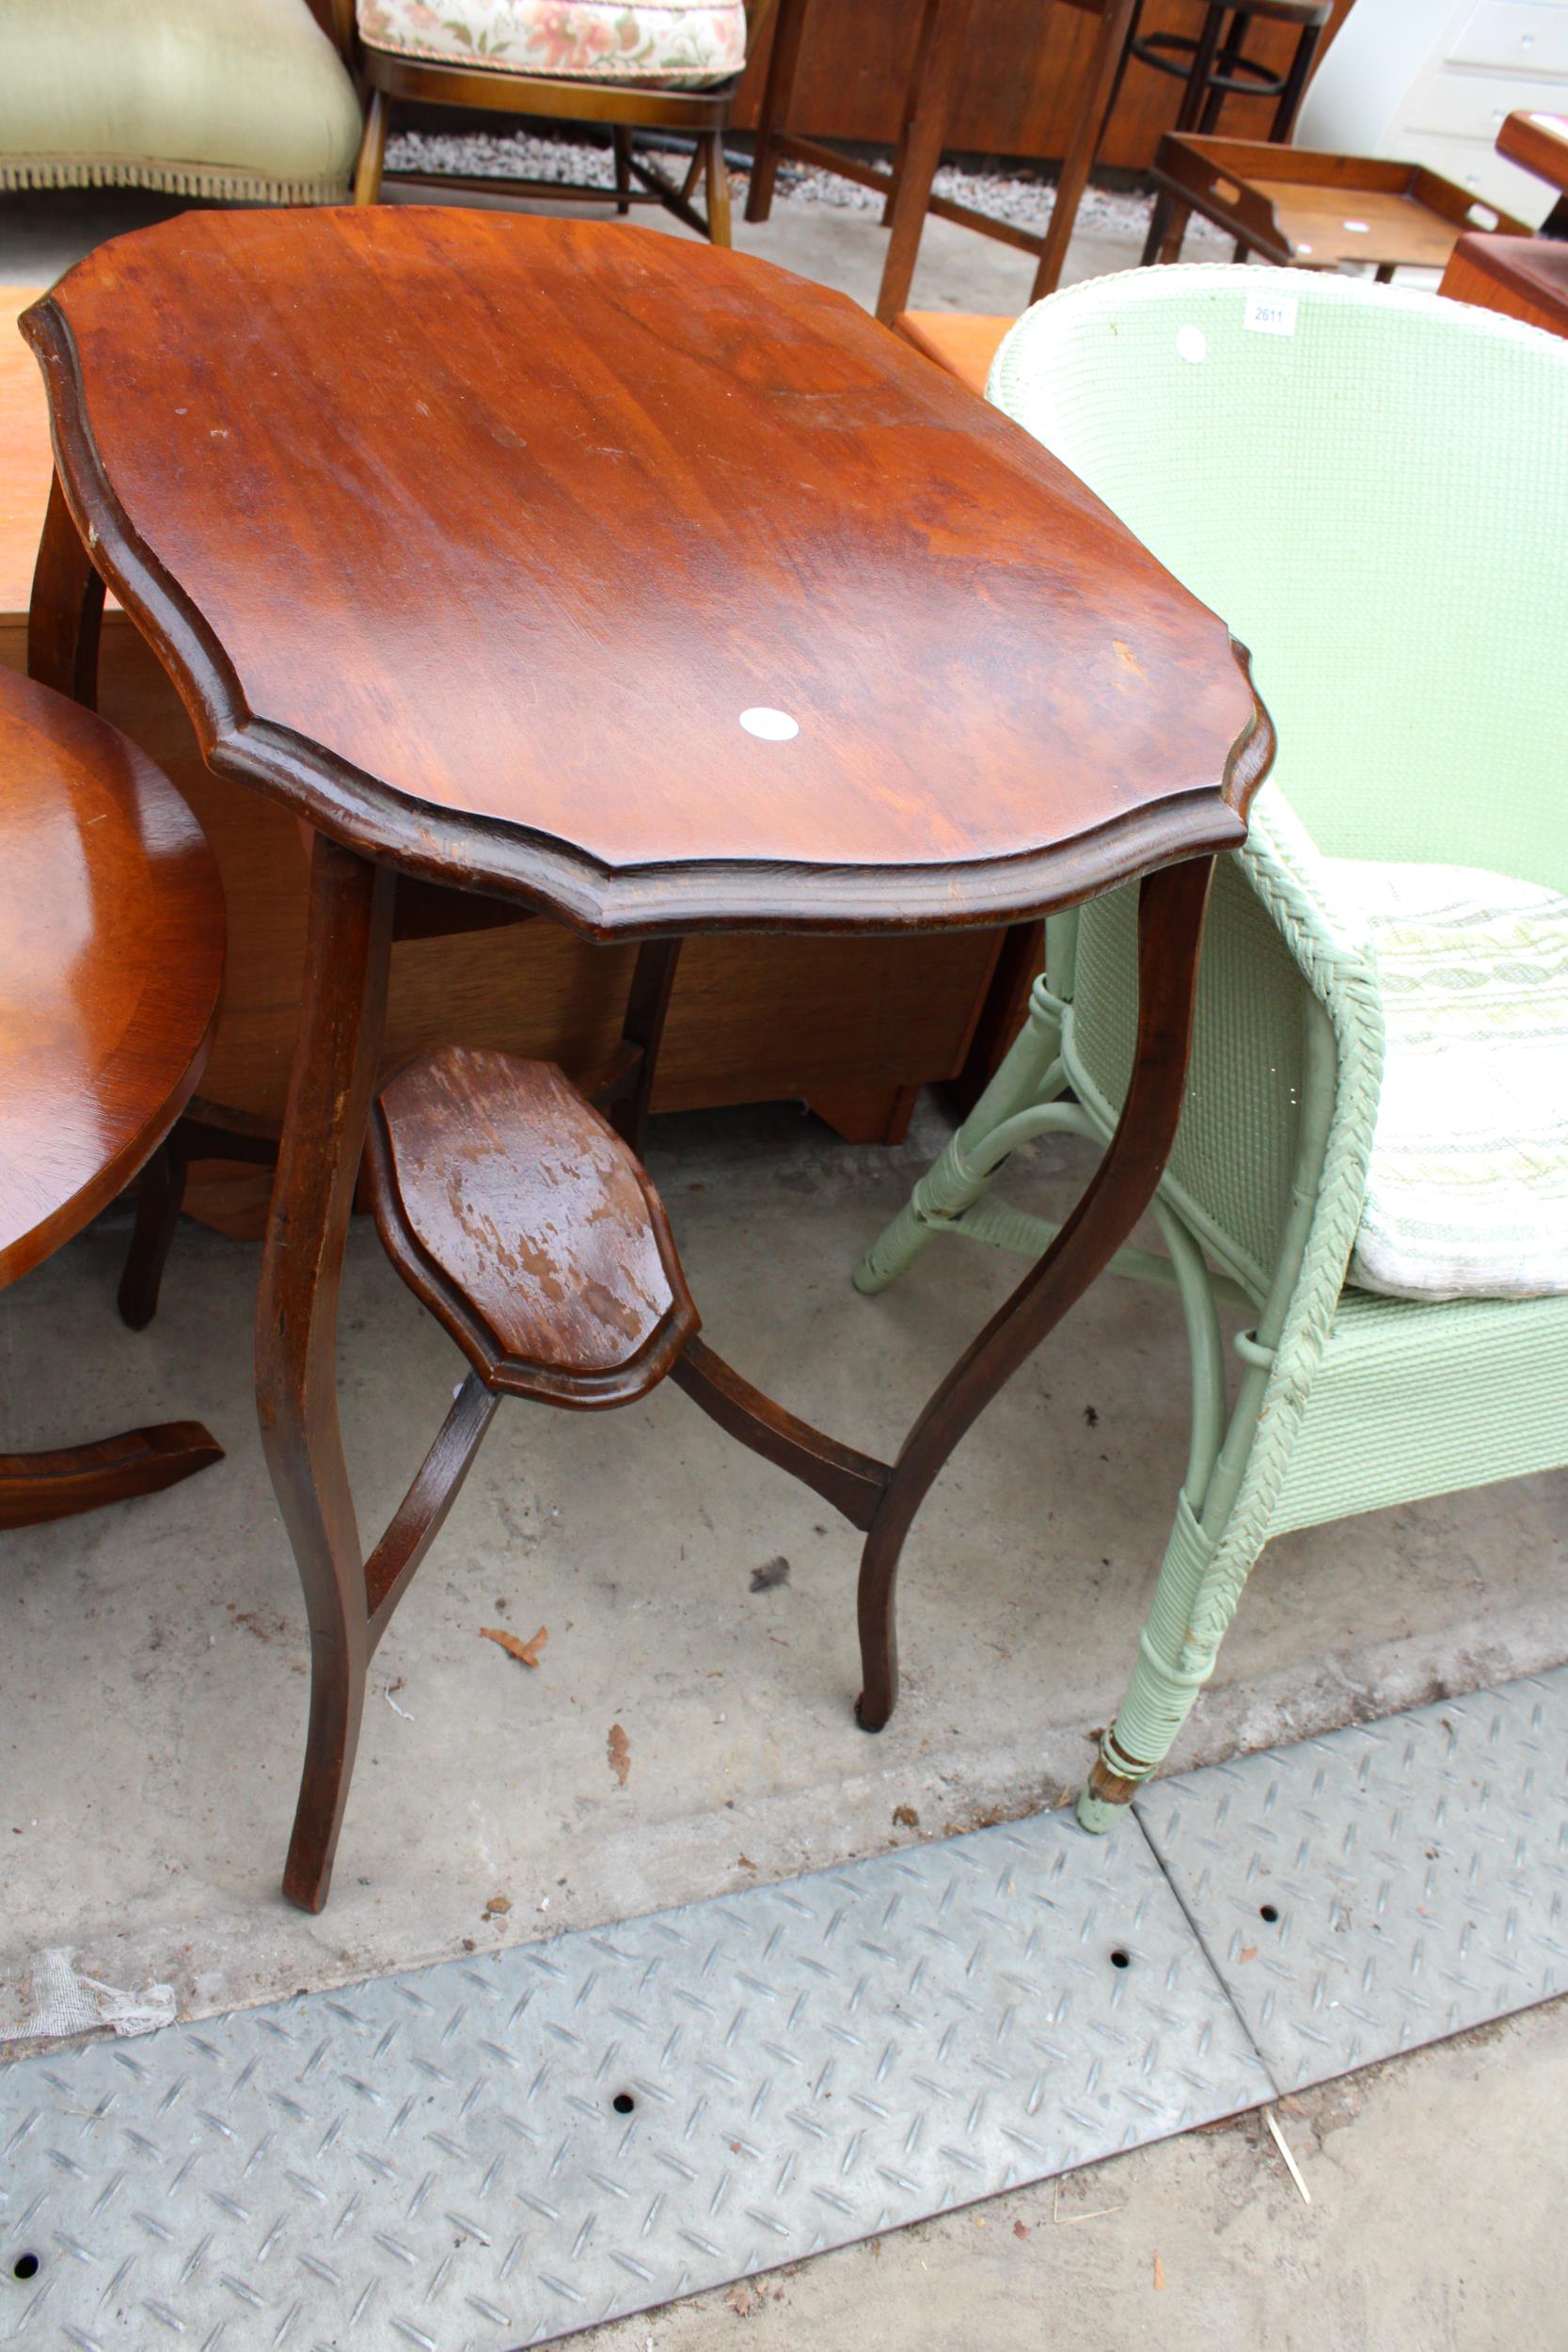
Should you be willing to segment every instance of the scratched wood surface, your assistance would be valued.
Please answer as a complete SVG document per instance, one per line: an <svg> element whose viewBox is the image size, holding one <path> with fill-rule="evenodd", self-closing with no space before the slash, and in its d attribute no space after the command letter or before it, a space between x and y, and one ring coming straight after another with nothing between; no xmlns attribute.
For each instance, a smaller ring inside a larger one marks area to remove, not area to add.
<svg viewBox="0 0 1568 2352"><path fill-rule="evenodd" d="M197 213L99 248L23 322L45 366L66 490L103 570L180 680L212 765L269 790L340 839L438 877L512 893L598 938L667 928L944 926L997 920L1243 837L1231 756L1255 732L1257 707L1224 630L1051 455L840 296L752 260L622 227L458 210ZM760 709L787 715L789 739L759 739L741 721Z"/></svg>
<svg viewBox="0 0 1568 2352"><path fill-rule="evenodd" d="M39 1263L114 1197L166 1133L194 1086L212 1027L223 965L224 913L215 866L192 814L146 756L94 715L26 680L0 672L0 1288Z"/></svg>
<svg viewBox="0 0 1568 2352"><path fill-rule="evenodd" d="M552 1065L449 1046L401 1072L381 1090L372 1116L372 1158L376 1220L393 1260L495 1388L584 1406L624 1403L654 1385L698 1326L657 1195L629 1149Z"/></svg>

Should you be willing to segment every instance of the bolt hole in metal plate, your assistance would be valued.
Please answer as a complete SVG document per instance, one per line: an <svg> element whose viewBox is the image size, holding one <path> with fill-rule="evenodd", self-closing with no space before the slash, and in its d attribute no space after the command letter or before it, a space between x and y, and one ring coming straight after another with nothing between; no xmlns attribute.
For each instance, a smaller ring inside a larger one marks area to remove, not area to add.
<svg viewBox="0 0 1568 2352"><path fill-rule="evenodd" d="M1281 2090L1321 2081L1568 1991L1568 1668L1146 1787L1135 1802L1139 1820Z"/></svg>
<svg viewBox="0 0 1568 2352"><path fill-rule="evenodd" d="M545 2340L940 2212L1265 2101L1272 2088L1134 1821L1099 1840L1059 1812L628 1923L121 2042L55 2052L0 2068L0 2230L46 2258L26 2285L1 2277L0 2334L39 2348L208 2342L221 2322L225 2347L352 2345L355 2352L486 2352Z"/></svg>

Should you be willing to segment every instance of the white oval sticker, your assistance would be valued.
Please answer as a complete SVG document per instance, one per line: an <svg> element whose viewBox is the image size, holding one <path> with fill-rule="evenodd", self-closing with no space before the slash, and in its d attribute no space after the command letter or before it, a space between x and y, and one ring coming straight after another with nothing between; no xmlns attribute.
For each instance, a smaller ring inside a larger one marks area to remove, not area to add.
<svg viewBox="0 0 1568 2352"><path fill-rule="evenodd" d="M794 739L800 732L799 723L785 711L768 707L755 707L744 710L739 716L739 723L746 732L762 740L781 742Z"/></svg>

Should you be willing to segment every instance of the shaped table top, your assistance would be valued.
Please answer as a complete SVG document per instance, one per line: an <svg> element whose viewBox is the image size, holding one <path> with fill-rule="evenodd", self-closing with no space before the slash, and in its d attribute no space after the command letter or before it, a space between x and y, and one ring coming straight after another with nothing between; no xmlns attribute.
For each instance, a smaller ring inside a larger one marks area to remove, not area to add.
<svg viewBox="0 0 1568 2352"><path fill-rule="evenodd" d="M0 671L0 1289L42 1261L112 1200L170 1128L196 1084L215 1014L224 952L224 903L215 866L195 817L152 761L91 712L8 671Z"/></svg>
<svg viewBox="0 0 1568 2352"><path fill-rule="evenodd" d="M459 208L191 213L95 250L23 323L46 372L61 481L102 571L175 674L214 769L268 788L336 837L420 871L540 903L591 935L754 925L842 929L995 921L1067 901L1169 859L1235 846L1272 739L1226 631L1053 456L842 297L755 260L631 229Z"/></svg>

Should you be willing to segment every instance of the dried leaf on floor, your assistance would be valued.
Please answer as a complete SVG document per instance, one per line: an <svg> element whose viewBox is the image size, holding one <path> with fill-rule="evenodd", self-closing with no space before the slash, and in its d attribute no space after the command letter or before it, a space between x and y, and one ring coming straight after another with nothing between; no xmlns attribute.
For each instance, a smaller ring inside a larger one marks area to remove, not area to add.
<svg viewBox="0 0 1568 2352"><path fill-rule="evenodd" d="M1164 2268L1160 2255L1156 2250L1152 2260L1152 2283L1155 2291L1164 2291L1166 2283Z"/></svg>
<svg viewBox="0 0 1568 2352"><path fill-rule="evenodd" d="M767 1563L754 1568L752 1572L749 1590L754 1594L769 1591L787 1583L790 1574L790 1563L784 1555L776 1555Z"/></svg>
<svg viewBox="0 0 1568 2352"><path fill-rule="evenodd" d="M527 1643L505 1629L481 1629L481 1637L493 1641L511 1657L529 1668L538 1668L541 1653L548 1639L547 1628L542 1626Z"/></svg>
<svg viewBox="0 0 1568 2352"><path fill-rule="evenodd" d="M893 1808L892 1819L894 1825L912 1829L919 1828L919 1815L914 1807L906 1804L902 1804Z"/></svg>
<svg viewBox="0 0 1568 2352"><path fill-rule="evenodd" d="M1026 2239L1030 2233L1030 2226L1021 2219L1015 2219L1013 2226L1013 2234L1020 2239Z"/></svg>
<svg viewBox="0 0 1568 2352"><path fill-rule="evenodd" d="M630 1765L630 1749L627 1735L618 1723L611 1726L608 1739L607 1750L610 1765L619 1786L624 1788L628 1783Z"/></svg>
<svg viewBox="0 0 1568 2352"><path fill-rule="evenodd" d="M735 2312L737 2317L744 2318L750 2314L752 2299L752 2290L745 2283L739 2283L733 2287L725 2297L726 2305Z"/></svg>
<svg viewBox="0 0 1568 2352"><path fill-rule="evenodd" d="M1257 1957L1259 1947L1254 1945L1241 1947L1238 1955L1238 1964L1243 1964L1249 1963Z"/></svg>

